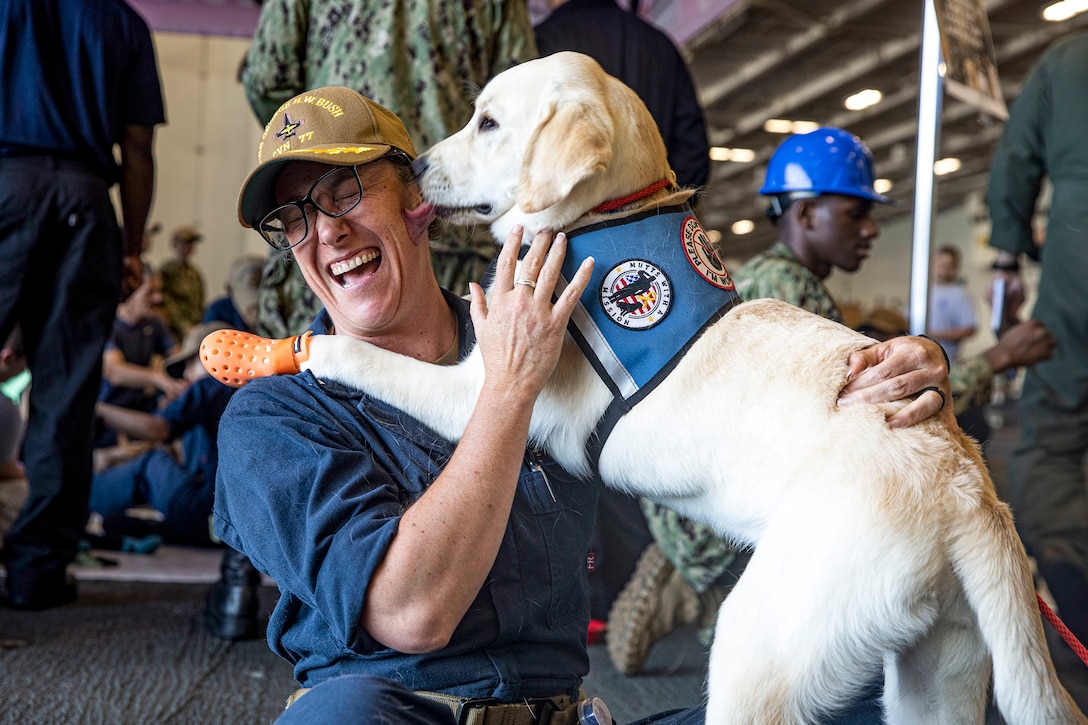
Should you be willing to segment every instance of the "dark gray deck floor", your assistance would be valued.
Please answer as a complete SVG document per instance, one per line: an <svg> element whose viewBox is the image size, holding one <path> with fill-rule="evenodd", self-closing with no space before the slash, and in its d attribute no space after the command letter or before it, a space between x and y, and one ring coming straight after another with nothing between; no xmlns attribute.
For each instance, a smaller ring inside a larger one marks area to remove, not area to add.
<svg viewBox="0 0 1088 725"><path fill-rule="evenodd" d="M272 654L263 640L227 644L206 634L199 614L207 584L97 580L83 580L78 603L34 614L0 609L0 723L26 725L73 723L128 725L163 723L203 725L269 723L279 715L285 699L296 688L289 664ZM679 630L655 648L644 676L627 678L613 671L603 645L591 647L592 672L585 689L607 701L618 723L665 709L694 705L701 700L705 654L691 629ZM263 586L262 598L266 611L274 605L276 589Z"/></svg>

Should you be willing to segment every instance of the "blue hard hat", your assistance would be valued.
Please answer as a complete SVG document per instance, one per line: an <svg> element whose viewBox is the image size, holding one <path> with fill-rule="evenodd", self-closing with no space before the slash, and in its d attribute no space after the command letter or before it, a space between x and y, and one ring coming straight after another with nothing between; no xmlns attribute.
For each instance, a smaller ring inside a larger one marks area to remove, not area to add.
<svg viewBox="0 0 1088 725"><path fill-rule="evenodd" d="M769 161L764 184L759 192L762 196L806 192L814 194L838 194L862 198L881 203L892 203L891 199L875 191L872 154L858 137L840 128L822 127L809 133L793 135L779 146Z"/></svg>

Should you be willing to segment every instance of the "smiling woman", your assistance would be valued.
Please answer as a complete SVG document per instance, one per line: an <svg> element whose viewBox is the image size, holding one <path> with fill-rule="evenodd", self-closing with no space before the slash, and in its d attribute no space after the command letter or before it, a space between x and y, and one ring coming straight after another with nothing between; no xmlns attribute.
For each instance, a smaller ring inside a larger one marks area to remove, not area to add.
<svg viewBox="0 0 1088 725"><path fill-rule="evenodd" d="M429 317L449 318L432 273L428 234L435 217L433 208L422 203L411 165L416 153L402 123L386 109L343 87L329 87L306 92L279 108L259 145L259 163L249 175L239 196L239 217L245 226L255 226L269 245L278 250L290 250L308 287L320 298L337 332L366 338L383 337L409 329L421 330ZM448 351L454 337L448 332L436 335L419 332L403 352L427 359L436 359ZM405 293L406 284L415 290L427 289L434 294Z"/></svg>

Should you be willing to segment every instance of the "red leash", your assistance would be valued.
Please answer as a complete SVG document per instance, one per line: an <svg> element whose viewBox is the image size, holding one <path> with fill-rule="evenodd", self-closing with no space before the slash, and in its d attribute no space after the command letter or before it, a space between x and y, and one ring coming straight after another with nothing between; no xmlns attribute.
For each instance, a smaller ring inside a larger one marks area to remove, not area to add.
<svg viewBox="0 0 1088 725"><path fill-rule="evenodd" d="M1085 665L1088 665L1088 650L1053 611L1043 599L1037 594L1038 605L1043 616L1054 628L1062 638L1073 650Z"/></svg>

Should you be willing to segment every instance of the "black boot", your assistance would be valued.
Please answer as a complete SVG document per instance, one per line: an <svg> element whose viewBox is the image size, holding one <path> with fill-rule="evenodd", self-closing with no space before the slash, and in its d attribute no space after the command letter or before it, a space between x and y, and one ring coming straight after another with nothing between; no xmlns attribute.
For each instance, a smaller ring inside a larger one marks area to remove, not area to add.
<svg viewBox="0 0 1088 725"><path fill-rule="evenodd" d="M210 633L217 638L228 640L252 639L258 637L258 621L260 574L245 555L227 547L223 554L220 579L206 595L204 618Z"/></svg>
<svg viewBox="0 0 1088 725"><path fill-rule="evenodd" d="M39 611L67 604L77 599L77 585L72 575L62 570L49 576L38 576L33 571L25 574L9 566L6 577L7 605L12 609L28 611Z"/></svg>

